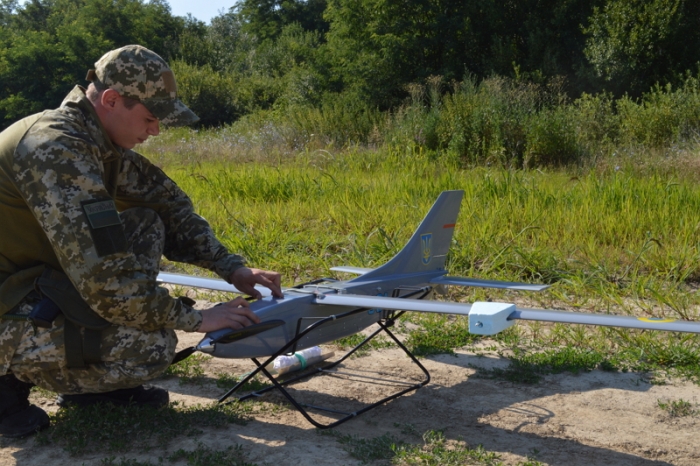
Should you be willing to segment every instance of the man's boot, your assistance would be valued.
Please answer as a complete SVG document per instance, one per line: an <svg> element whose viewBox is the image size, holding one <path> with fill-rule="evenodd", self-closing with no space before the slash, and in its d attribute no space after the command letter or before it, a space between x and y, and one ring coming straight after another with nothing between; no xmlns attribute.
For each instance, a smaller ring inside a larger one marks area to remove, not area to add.
<svg viewBox="0 0 700 466"><path fill-rule="evenodd" d="M20 381L12 373L0 377L0 436L12 438L21 438L39 431L48 427L50 422L47 413L37 406L30 405L28 399L30 390L33 384Z"/></svg>

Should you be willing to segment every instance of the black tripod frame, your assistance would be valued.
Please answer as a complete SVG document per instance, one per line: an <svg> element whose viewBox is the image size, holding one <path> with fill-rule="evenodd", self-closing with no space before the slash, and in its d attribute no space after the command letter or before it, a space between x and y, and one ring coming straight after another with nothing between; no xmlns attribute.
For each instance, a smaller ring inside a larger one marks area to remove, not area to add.
<svg viewBox="0 0 700 466"><path fill-rule="evenodd" d="M272 390L278 390L311 424L320 429L332 428L376 407L417 389L429 383L430 375L428 371L418 360L398 339L390 330L397 320L406 311L391 311L383 318L377 322L379 328L337 360L326 364L322 367L279 381L265 368L278 356L295 351L298 343L303 337L328 323L352 317L358 313L367 312L366 308L358 308L344 313L321 318L301 331L302 319L298 322L296 335L281 349L261 363L257 358L250 358L257 367L240 381L217 401L223 402L233 395L258 374L263 374L273 385L236 398L241 401L261 396ZM296 400L285 387L294 382L330 372L353 354L380 334L386 334L411 360L424 373L424 378L418 383L406 382L407 387L353 412L341 411L320 406L304 404ZM417 295L422 295L417 299L422 299L430 293L432 287L414 288L402 288L393 290L392 297L408 298ZM326 424L317 421L310 414L306 408L342 415L341 418ZM408 290L408 294L400 294Z"/></svg>

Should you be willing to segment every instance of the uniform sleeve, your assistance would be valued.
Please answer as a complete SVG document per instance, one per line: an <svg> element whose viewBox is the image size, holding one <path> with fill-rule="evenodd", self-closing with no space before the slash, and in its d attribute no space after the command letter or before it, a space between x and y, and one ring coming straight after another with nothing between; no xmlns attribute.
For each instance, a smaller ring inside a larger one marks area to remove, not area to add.
<svg viewBox="0 0 700 466"><path fill-rule="evenodd" d="M219 241L206 220L194 212L193 204L190 199L165 173L142 156L129 150L124 156L118 183L117 196L121 208L138 206L151 208L156 211L165 225L166 237L164 254L169 260L196 265L214 272L227 281L233 272L244 265L243 257L230 253Z"/></svg>
<svg viewBox="0 0 700 466"><path fill-rule="evenodd" d="M135 256L128 251L124 229L120 222L112 199L104 185L103 176L104 169L97 146L78 132L44 129L44 131L29 132L16 150L13 165L16 185L50 242L63 269L84 299L97 314L114 324L133 327L148 331L170 328L192 331L201 326L201 313L177 299L172 298L166 289L158 286L152 273L144 270Z"/></svg>

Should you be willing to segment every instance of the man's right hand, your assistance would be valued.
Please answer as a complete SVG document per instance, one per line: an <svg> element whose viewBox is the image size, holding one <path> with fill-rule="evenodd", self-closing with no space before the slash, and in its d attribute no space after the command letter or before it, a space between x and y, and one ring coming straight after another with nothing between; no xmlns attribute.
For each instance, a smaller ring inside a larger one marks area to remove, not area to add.
<svg viewBox="0 0 700 466"><path fill-rule="evenodd" d="M243 297L239 297L231 301L218 304L213 307L201 311L203 318L202 323L196 332L206 333L224 328L240 329L253 324L261 322L258 316L249 309L249 304Z"/></svg>

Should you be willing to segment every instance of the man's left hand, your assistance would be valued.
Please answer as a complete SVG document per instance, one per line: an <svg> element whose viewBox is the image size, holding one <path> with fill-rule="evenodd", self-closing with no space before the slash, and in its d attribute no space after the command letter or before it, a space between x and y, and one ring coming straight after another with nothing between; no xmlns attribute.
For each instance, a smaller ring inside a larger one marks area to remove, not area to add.
<svg viewBox="0 0 700 466"><path fill-rule="evenodd" d="M235 270L231 276L230 281L237 289L243 293L251 296L256 299L260 299L262 296L260 292L253 287L258 284L270 289L274 297L283 298L281 287L281 276L278 272L260 270L254 268L242 267Z"/></svg>

